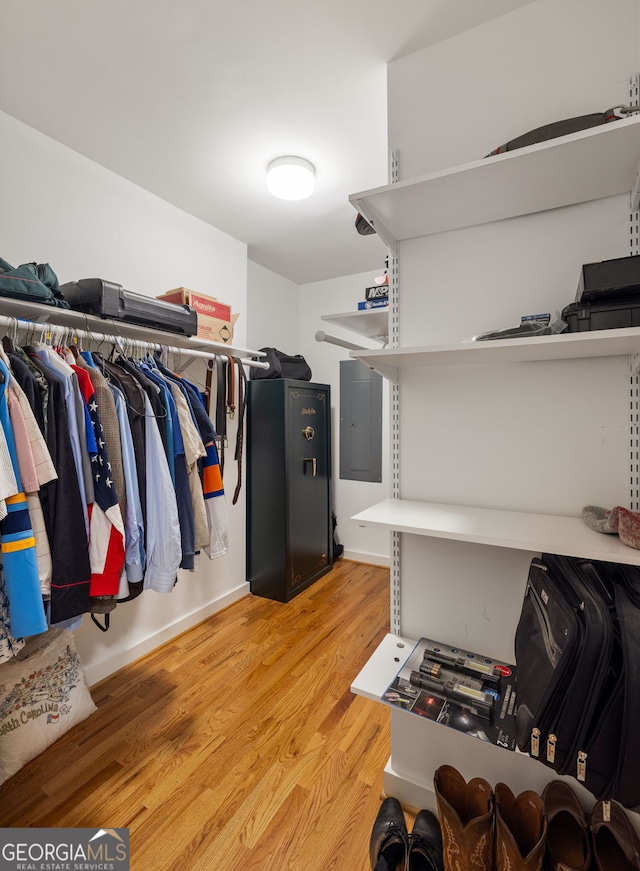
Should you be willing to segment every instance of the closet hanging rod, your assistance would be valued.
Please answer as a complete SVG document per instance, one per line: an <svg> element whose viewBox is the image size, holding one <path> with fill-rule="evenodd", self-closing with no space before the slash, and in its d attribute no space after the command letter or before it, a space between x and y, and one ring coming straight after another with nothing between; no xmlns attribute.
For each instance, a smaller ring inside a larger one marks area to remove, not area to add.
<svg viewBox="0 0 640 871"><path fill-rule="evenodd" d="M315 337L316 341L321 342L325 342L339 346L349 350L369 350L361 345L356 344L331 335L321 330L316 332Z"/></svg>
<svg viewBox="0 0 640 871"><path fill-rule="evenodd" d="M67 326L0 315L0 325L10 327L15 329L34 330L44 333L55 333L61 336L70 335L89 340L99 342L106 341L121 342L149 350L153 348L165 348L170 352L179 356L213 359L217 356L225 356L224 346L214 352L197 349L169 345L162 342L154 342L122 336L118 334L108 334ZM255 368L268 369L269 363L247 358L240 358L243 365Z"/></svg>

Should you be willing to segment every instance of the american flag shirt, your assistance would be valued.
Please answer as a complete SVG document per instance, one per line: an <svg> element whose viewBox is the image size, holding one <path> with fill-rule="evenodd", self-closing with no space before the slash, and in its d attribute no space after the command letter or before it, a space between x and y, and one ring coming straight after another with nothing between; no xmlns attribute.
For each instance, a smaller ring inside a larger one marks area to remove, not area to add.
<svg viewBox="0 0 640 871"><path fill-rule="evenodd" d="M95 502L89 505L89 553L91 568L90 596L105 596L118 594L125 558L124 525L117 497L94 389L89 378L80 381L84 400L86 404L95 440L95 451L89 446L95 493Z"/></svg>

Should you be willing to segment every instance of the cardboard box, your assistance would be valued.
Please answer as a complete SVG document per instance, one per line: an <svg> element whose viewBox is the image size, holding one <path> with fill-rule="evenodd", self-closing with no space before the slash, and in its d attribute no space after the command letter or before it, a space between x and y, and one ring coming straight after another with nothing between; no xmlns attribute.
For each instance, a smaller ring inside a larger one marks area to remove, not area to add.
<svg viewBox="0 0 640 871"><path fill-rule="evenodd" d="M204 339L229 344L233 341L234 326L240 314L233 314L229 305L221 302L211 296L194 291L184 287L180 287L167 292L156 298L177 304L186 304L191 306L196 310L198 327L197 336Z"/></svg>

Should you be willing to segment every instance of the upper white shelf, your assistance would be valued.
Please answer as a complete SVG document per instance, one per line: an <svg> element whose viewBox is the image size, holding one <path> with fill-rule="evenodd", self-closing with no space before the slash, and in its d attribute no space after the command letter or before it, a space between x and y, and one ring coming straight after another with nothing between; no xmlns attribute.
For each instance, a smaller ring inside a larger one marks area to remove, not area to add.
<svg viewBox="0 0 640 871"><path fill-rule="evenodd" d="M635 191L640 161L640 117L634 116L618 121L466 164L351 195L350 202L374 227L384 242L396 251L398 241L560 207Z"/></svg>
<svg viewBox="0 0 640 871"><path fill-rule="evenodd" d="M150 327L146 327L113 319L104 319L77 311L0 296L0 315L19 319L44 323L100 334L106 334L172 346L182 349L203 351L215 354L227 354L238 357L260 357L265 355L261 352L206 340L196 336L188 337L184 335Z"/></svg>
<svg viewBox="0 0 640 871"><path fill-rule="evenodd" d="M383 342L388 341L388 307L381 307L375 309L361 310L336 314L322 315L322 320L369 338Z"/></svg>
<svg viewBox="0 0 640 871"><path fill-rule="evenodd" d="M491 509L394 499L386 499L355 515L350 520L356 524L437 538L471 542L533 552L544 552L631 565L640 565L640 551L623 544L617 535L601 534L589 528L581 518Z"/></svg>
<svg viewBox="0 0 640 871"><path fill-rule="evenodd" d="M375 351L352 351L351 355L395 381L398 368L456 365L474 365L573 359L606 356L622 356L640 352L640 327L574 333L568 333L517 339L505 339L463 343L454 345L383 349Z"/></svg>

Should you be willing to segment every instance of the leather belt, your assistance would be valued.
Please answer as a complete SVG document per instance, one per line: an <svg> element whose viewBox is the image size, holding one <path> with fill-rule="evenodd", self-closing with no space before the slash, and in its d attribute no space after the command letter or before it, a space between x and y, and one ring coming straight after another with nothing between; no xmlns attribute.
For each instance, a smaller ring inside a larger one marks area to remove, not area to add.
<svg viewBox="0 0 640 871"><path fill-rule="evenodd" d="M235 370L236 358L229 357L226 366L227 383L226 400L226 412L230 419L233 419L235 415Z"/></svg>
<svg viewBox="0 0 640 871"><path fill-rule="evenodd" d="M208 361L206 377L207 410L211 418L213 369L215 367L216 375L215 426L221 474L224 475L225 451L227 443L227 418L233 420L238 415L235 452L234 457L238 465L238 479L232 504L236 503L241 489L242 479L242 459L246 398L246 376L241 360L230 356L216 355L214 359ZM238 403L236 407L236 365L238 370L237 386Z"/></svg>
<svg viewBox="0 0 640 871"><path fill-rule="evenodd" d="M214 422L221 474L224 470L224 456L227 439L227 380L226 369L229 365L228 358L216 354L215 357L207 362L206 384L207 410L209 416ZM215 415L212 415L212 401L213 397L212 384L214 367L216 375L215 408Z"/></svg>
<svg viewBox="0 0 640 871"><path fill-rule="evenodd" d="M245 408L246 408L246 375L244 368L240 359L235 359L232 361L238 365L238 415L235 454L235 459L237 463L237 482L233 497L232 504L235 505L238 499L241 490L242 482L242 462Z"/></svg>

